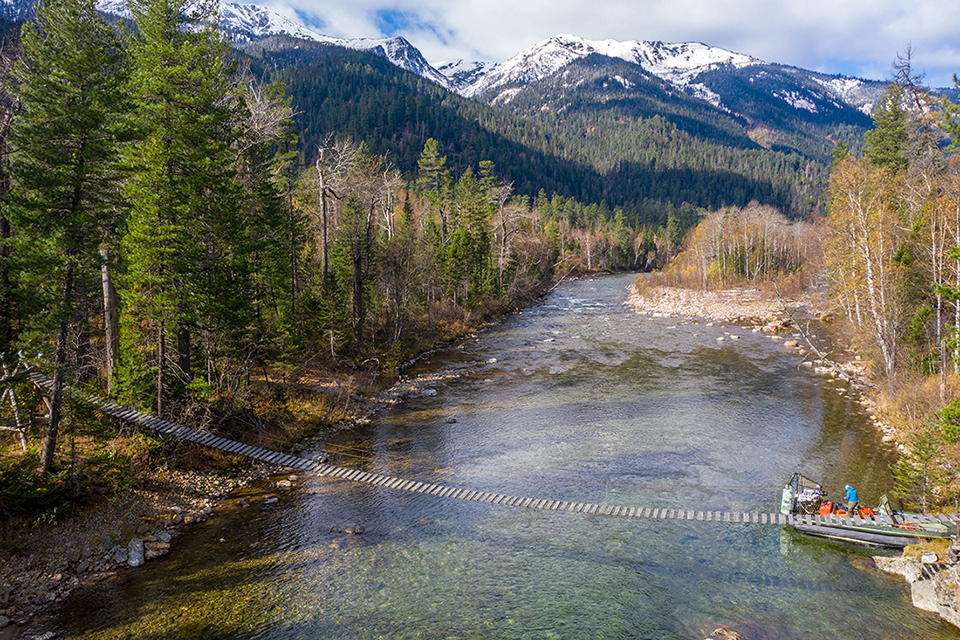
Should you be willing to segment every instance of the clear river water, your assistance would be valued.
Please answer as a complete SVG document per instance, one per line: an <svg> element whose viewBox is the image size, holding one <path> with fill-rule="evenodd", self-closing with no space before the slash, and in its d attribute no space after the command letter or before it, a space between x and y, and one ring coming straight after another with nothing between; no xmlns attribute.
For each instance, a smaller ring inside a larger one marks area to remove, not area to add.
<svg viewBox="0 0 960 640"><path fill-rule="evenodd" d="M748 639L960 639L960 631L912 607L906 583L875 570L868 548L812 538L778 526L618 518L507 507L407 493L334 479L310 478L285 493L266 485L248 488L219 507L217 517L178 538L170 555L73 595L59 612L35 624L25 637L108 638L375 639L379 638L702 639L723 625ZM623 305L632 275L566 281L539 304L417 363L408 374L433 374L436 395L409 399L378 414L366 425L322 437L336 464L471 489L532 497L640 507L777 512L782 485L796 469L821 482L837 496L848 481L859 489L862 502L874 502L889 486L890 449L844 385L800 367L797 353L745 327L639 316ZM334 532L346 523L366 528L361 536ZM269 490L281 499L269 508L258 508ZM243 495L254 502L249 509L236 506Z"/></svg>

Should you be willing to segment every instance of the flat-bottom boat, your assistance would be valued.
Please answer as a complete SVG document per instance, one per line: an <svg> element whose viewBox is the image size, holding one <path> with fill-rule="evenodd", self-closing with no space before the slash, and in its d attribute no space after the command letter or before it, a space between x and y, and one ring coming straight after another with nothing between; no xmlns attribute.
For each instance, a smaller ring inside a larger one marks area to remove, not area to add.
<svg viewBox="0 0 960 640"><path fill-rule="evenodd" d="M931 539L948 539L957 534L957 522L952 520L938 519L928 516L894 510L884 495L877 509L861 508L852 514L848 513L845 505L827 500L821 485L795 472L782 491L781 513L790 517L789 527L808 534L834 539L877 546L902 547Z"/></svg>

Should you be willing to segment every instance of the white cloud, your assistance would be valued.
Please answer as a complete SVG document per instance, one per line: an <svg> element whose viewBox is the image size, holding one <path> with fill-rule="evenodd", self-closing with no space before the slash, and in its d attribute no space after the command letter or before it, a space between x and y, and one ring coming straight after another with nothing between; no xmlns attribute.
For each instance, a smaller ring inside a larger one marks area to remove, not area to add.
<svg viewBox="0 0 960 640"><path fill-rule="evenodd" d="M313 27L328 35L343 37L379 37L383 35L403 35L433 60L461 58L501 61L541 40L565 32L592 39L698 41L768 60L829 73L845 73L880 79L889 78L893 58L911 44L915 69L926 71L929 84L948 86L953 73L960 73L960 13L947 8L941 0L804 0L463 0L281 0L276 4L261 3L291 15L294 10L320 19Z"/></svg>

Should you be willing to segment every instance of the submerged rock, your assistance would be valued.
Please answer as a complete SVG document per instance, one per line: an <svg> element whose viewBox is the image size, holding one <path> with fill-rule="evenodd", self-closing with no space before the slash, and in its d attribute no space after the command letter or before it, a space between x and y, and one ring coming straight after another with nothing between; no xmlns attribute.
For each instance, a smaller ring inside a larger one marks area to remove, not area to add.
<svg viewBox="0 0 960 640"><path fill-rule="evenodd" d="M346 523L331 527L331 533L336 533L352 535L361 535L366 531L364 526L351 523Z"/></svg>

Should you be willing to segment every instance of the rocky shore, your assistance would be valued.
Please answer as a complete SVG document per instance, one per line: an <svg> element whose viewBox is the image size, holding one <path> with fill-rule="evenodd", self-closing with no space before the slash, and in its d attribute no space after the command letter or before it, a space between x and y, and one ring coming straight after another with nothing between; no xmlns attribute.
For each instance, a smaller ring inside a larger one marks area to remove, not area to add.
<svg viewBox="0 0 960 640"><path fill-rule="evenodd" d="M0 639L15 637L17 628L26 624L43 609L60 602L83 585L107 579L126 567L136 567L167 554L185 527L210 519L216 515L216 503L241 486L277 472L276 468L258 463L227 472L188 472L166 467L159 468L143 480L144 487L129 491L126 496L86 507L57 524L40 525L19 531L9 531L5 536L5 547L0 553Z"/></svg>
<svg viewBox="0 0 960 640"><path fill-rule="evenodd" d="M906 551L903 556L891 557L874 557L877 567L883 571L902 576L910 587L912 601L915 608L938 614L940 618L956 627L960 627L960 542L954 541L942 559L936 552L929 552L917 558L911 557Z"/></svg>
<svg viewBox="0 0 960 640"><path fill-rule="evenodd" d="M625 304L633 308L637 314L654 318L676 318L679 324L704 322L706 327L729 324L767 335L801 357L800 366L812 368L816 373L846 380L854 392L861 392L873 386L867 378L867 366L855 357L842 361L827 356L823 341L804 326L799 318L816 319L822 323L832 322L832 316L819 308L819 303L815 299L793 300L771 297L756 289L739 289L719 291L681 289L659 286L640 294L632 286ZM866 394L858 393L871 416L875 409ZM739 339L735 334L725 335L716 340Z"/></svg>
<svg viewBox="0 0 960 640"><path fill-rule="evenodd" d="M185 471L166 466L158 468L142 479L140 488L130 490L127 495L83 508L60 523L36 526L5 534L5 547L0 548L0 640L16 637L19 629L48 607L55 606L82 586L111 578L119 572L165 556L187 527L215 518L217 503L242 487L268 477L277 493L291 488L301 479L272 465L248 460L228 471ZM384 407L414 397L436 395L436 386L459 374L448 372L435 372L413 379L403 379L373 398L359 399L352 407L350 418L330 428L334 430L348 429L368 421ZM322 443L322 435L296 443L288 453L314 455ZM260 507L266 508L279 499L267 493ZM249 500L240 500L239 507L253 507Z"/></svg>

